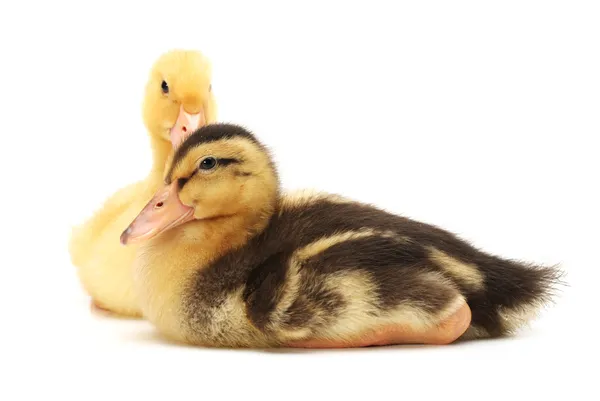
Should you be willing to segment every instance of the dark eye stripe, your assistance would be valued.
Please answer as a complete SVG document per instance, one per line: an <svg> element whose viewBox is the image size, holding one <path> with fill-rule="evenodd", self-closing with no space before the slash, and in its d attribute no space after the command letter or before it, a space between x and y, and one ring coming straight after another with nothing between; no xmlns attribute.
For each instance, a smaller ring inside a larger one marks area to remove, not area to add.
<svg viewBox="0 0 600 401"><path fill-rule="evenodd" d="M177 180L179 190L181 190L184 186L189 180L189 176L188 178L179 178L178 181Z"/></svg>
<svg viewBox="0 0 600 401"><path fill-rule="evenodd" d="M217 161L219 166L226 166L231 164L240 163L240 160L235 158L218 158Z"/></svg>
<svg viewBox="0 0 600 401"><path fill-rule="evenodd" d="M197 172L197 170L195 170L190 176L186 177L180 178L177 180L178 188L180 191L184 186Z"/></svg>
<svg viewBox="0 0 600 401"><path fill-rule="evenodd" d="M218 164L221 166L227 166L232 164L241 163L241 160L234 158L217 158ZM199 170L195 170L190 176L177 179L178 189L181 190L185 185ZM165 184L170 185L172 179L168 178L165 182ZM247 176L252 174L247 173L239 173L236 175L242 175Z"/></svg>
<svg viewBox="0 0 600 401"><path fill-rule="evenodd" d="M234 164L242 162L238 159L234 158L218 158L216 159L217 161L219 166L227 166L233 164ZM197 172L197 170L195 170L189 177L179 178L177 181L179 190L181 190L185 185ZM245 175L251 175L249 174L242 174Z"/></svg>

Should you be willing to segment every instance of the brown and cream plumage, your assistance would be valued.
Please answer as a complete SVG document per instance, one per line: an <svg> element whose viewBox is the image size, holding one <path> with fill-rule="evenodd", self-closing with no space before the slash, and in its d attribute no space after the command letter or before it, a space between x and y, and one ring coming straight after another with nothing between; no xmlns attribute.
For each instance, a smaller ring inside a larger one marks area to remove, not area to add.
<svg viewBox="0 0 600 401"><path fill-rule="evenodd" d="M531 265L498 257L477 249L448 231L335 195L311 192L290 194L281 193L276 169L266 148L247 129L231 124L212 124L199 129L178 148L169 161L163 190L159 191L122 235L122 243L141 242L134 274L135 289L144 314L164 334L179 341L210 346L245 347L277 347L295 341L317 339L348 341L375 327L398 324L424 329L440 323L466 302L472 311L472 322L462 338L494 337L512 333L530 320L551 298L560 275L558 268Z"/></svg>

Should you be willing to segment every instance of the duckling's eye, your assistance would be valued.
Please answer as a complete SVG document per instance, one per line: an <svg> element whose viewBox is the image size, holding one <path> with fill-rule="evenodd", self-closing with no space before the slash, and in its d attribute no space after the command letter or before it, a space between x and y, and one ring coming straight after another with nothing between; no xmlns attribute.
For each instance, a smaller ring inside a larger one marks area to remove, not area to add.
<svg viewBox="0 0 600 401"><path fill-rule="evenodd" d="M168 94L169 90L168 84L163 79L161 86L162 91L164 94Z"/></svg>
<svg viewBox="0 0 600 401"><path fill-rule="evenodd" d="M213 157L207 157L201 161L199 166L200 170L210 170L214 168L217 164L217 160Z"/></svg>

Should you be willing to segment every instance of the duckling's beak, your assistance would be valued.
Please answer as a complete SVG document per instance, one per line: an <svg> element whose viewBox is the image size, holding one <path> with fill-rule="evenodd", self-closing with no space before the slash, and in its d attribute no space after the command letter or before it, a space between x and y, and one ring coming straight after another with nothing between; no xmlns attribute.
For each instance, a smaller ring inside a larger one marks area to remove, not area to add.
<svg viewBox="0 0 600 401"><path fill-rule="evenodd" d="M173 148L177 147L191 134L201 126L205 124L205 119L203 111L193 114L186 112L182 103L180 107L179 114L174 126L170 129L170 137Z"/></svg>
<svg viewBox="0 0 600 401"><path fill-rule="evenodd" d="M128 227L121 235L120 240L121 244L126 245L145 241L156 236L165 231L194 219L194 208L184 205L180 200L178 196L178 189L176 181L169 185L164 187L157 192Z"/></svg>

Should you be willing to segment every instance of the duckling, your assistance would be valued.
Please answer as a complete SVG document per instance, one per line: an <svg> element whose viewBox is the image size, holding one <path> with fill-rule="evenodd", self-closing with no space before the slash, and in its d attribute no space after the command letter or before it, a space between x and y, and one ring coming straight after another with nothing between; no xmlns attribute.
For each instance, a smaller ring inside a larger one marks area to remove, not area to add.
<svg viewBox="0 0 600 401"><path fill-rule="evenodd" d="M133 271L134 289L145 317L166 337L177 342L213 347L250 348L287 347L308 342L323 343L338 347L365 343L364 339L391 326L421 336L419 343L448 344L453 338L426 340L440 327L459 311L467 311L467 324L455 335L460 340L510 335L530 321L553 296L560 277L560 268L527 264L498 257L479 250L446 230L385 211L374 206L324 192L282 192L276 167L267 148L248 129L232 124L211 124L199 129L179 146L170 157L165 170L164 184L121 235L121 244L139 247ZM366 345L382 343L368 340Z"/></svg>
<svg viewBox="0 0 600 401"><path fill-rule="evenodd" d="M188 50L171 50L161 55L152 66L146 86L143 107L143 121L148 131L152 153L152 167L147 177L115 192L94 215L81 225L73 229L69 247L72 263L76 266L79 278L85 290L92 296L92 307L124 316L141 317L141 312L136 303L132 288L131 268L135 253L134 248L123 248L118 241L121 232L161 185L166 161L173 148L200 126L216 121L216 105L211 84L212 71L209 60L200 52Z"/></svg>

